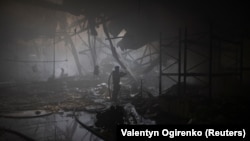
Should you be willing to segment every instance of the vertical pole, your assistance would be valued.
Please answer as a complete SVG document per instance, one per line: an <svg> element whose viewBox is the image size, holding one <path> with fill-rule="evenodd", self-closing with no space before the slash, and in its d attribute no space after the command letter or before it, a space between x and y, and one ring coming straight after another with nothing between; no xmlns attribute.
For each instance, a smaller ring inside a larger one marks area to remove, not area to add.
<svg viewBox="0 0 250 141"><path fill-rule="evenodd" d="M53 79L55 79L55 36L57 35L54 35L53 44Z"/></svg>
<svg viewBox="0 0 250 141"><path fill-rule="evenodd" d="M90 32L90 28L88 28L87 31L88 39L88 43L91 54L93 61L93 67L95 67L96 63L95 65L96 60L95 62L95 57L94 52L92 46L91 41L90 37L91 39Z"/></svg>
<svg viewBox="0 0 250 141"><path fill-rule="evenodd" d="M181 42L182 37L181 39L181 32L182 34L181 29L180 27L179 32L179 48L178 52L179 50L178 55L178 60L179 58L178 67L178 93L180 96L181 92L181 46L182 40Z"/></svg>
<svg viewBox="0 0 250 141"><path fill-rule="evenodd" d="M213 62L212 64L213 60L213 38L212 40L213 36L213 28L211 23L210 25L210 29L209 34L210 38L209 41L210 39L209 48L209 97L211 100L212 96L212 66Z"/></svg>
<svg viewBox="0 0 250 141"><path fill-rule="evenodd" d="M141 81L141 91L140 89L141 93L141 98L143 95L143 91L142 86L143 88L142 83L142 78Z"/></svg>
<svg viewBox="0 0 250 141"><path fill-rule="evenodd" d="M219 70L223 69L222 68L222 47L220 39L218 42L220 43L218 43L219 45Z"/></svg>
<svg viewBox="0 0 250 141"><path fill-rule="evenodd" d="M186 87L187 83L186 85L187 71L187 27L185 27L184 36L185 36L184 39L184 89L183 87L184 91L184 94L186 94Z"/></svg>
<svg viewBox="0 0 250 141"><path fill-rule="evenodd" d="M243 79L243 51L244 44L243 40L244 42L243 38L244 39L243 35L241 40L240 47L240 84L242 87Z"/></svg>
<svg viewBox="0 0 250 141"><path fill-rule="evenodd" d="M161 32L160 34L159 49L159 95L161 95L162 89L162 46L161 48L162 44L161 46L162 42L161 44L162 40L161 42L162 34Z"/></svg>

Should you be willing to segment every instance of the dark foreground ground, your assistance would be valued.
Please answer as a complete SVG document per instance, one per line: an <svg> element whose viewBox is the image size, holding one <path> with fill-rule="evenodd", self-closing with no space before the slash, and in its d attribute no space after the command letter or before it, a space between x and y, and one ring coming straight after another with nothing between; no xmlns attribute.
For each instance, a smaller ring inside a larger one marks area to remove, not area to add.
<svg viewBox="0 0 250 141"><path fill-rule="evenodd" d="M29 138L37 140L101 140L109 138L113 139L115 128L117 124L134 124L145 125L168 124L180 124L187 125L198 124L202 125L213 124L224 124L228 125L235 124L249 124L250 118L248 114L250 102L247 87L242 87L242 91L235 94L228 92L227 96L219 96L211 98L204 96L199 93L199 88L190 87L187 91L187 95L177 95L178 87L174 86L166 91L160 96L156 97L146 90L140 91L140 90L132 92L127 87L123 86L120 96L119 102L115 104L111 102L109 92L106 83L101 83L97 81L84 80L80 80L40 82L25 84L18 84L1 87L0 102L0 139L4 140L9 139L15 140Z"/></svg>

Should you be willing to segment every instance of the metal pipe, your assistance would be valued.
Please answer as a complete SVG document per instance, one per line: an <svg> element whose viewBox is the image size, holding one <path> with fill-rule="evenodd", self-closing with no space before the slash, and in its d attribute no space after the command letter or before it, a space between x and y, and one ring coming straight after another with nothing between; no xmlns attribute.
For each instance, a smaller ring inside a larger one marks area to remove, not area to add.
<svg viewBox="0 0 250 141"><path fill-rule="evenodd" d="M159 95L161 95L162 89L162 46L161 48L162 42L161 44L162 40L161 42L162 34L163 33L160 33L159 48Z"/></svg>
<svg viewBox="0 0 250 141"><path fill-rule="evenodd" d="M180 96L181 92L181 42L182 44L181 37L181 32L182 34L181 29L179 29L179 45L178 50L179 48L178 52L179 50L178 55L178 93Z"/></svg>
<svg viewBox="0 0 250 141"><path fill-rule="evenodd" d="M184 36L184 86L183 91L184 89L184 94L186 94L186 87L187 83L186 85L187 71L187 27L185 27Z"/></svg>

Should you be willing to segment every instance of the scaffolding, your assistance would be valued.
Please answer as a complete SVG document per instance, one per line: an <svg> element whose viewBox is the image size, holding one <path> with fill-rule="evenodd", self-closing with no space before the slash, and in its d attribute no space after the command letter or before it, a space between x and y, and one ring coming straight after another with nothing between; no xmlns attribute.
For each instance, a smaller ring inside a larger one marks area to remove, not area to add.
<svg viewBox="0 0 250 141"><path fill-rule="evenodd" d="M164 35L160 32L159 49L159 95L161 95L163 91L162 85L163 86L162 82L165 77L175 82L178 86L178 94L187 94L187 80L190 78L195 79L205 85L204 88L206 88L206 93L209 98L212 98L213 94L213 79L216 77L230 77L235 76L240 80L240 87L243 81L243 72L249 69L244 68L243 61L244 37L234 40L221 37L211 24L208 31L197 33L188 34L188 30L186 26L183 30L180 27L179 31L178 36L169 38L164 38ZM172 60L171 64L164 65L168 60ZM196 56L195 62L192 57ZM207 68L202 70L199 67ZM170 48L174 48L174 51Z"/></svg>

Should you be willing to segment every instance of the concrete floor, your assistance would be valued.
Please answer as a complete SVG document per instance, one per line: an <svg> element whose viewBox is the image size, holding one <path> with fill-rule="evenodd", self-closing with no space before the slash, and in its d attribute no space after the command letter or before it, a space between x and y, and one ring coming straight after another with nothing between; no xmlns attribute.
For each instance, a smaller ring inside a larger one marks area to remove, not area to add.
<svg viewBox="0 0 250 141"><path fill-rule="evenodd" d="M0 130L1 128L0 140L20 140L21 138L12 133L6 131L8 130L15 131L35 140L40 141L64 141L98 140L102 140L97 137L77 123L73 115L73 111L77 110L77 118L83 123L88 126L93 126L95 121L95 113L91 113L86 111L102 109L109 105L99 104L95 101L98 97L100 103L109 100L102 94L93 94L94 90L90 86L89 88L83 87L80 88L75 86L67 87L60 82L55 82L53 83L48 82L44 83L35 83L1 88L0 103L1 103L0 112ZM34 113L38 111L45 111L50 114L42 116L43 113ZM97 105L95 109L93 109L93 105Z"/></svg>

